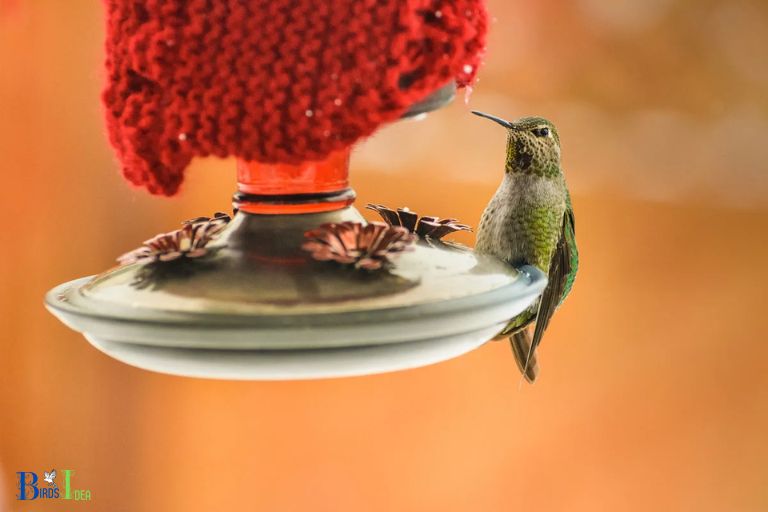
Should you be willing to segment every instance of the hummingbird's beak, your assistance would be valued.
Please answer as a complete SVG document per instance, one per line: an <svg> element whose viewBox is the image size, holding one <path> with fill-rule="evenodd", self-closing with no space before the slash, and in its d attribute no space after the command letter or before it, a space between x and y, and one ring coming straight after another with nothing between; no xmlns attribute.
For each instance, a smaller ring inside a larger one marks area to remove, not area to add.
<svg viewBox="0 0 768 512"><path fill-rule="evenodd" d="M472 113L478 116L486 118L491 120L503 126L508 129L513 129L513 124L508 121L492 115L485 113L473 110Z"/></svg>

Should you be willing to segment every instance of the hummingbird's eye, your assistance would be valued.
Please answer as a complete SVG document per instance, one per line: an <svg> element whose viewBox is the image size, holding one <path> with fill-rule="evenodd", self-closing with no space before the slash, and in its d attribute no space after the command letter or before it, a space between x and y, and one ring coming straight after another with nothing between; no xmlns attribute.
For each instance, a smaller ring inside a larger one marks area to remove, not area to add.
<svg viewBox="0 0 768 512"><path fill-rule="evenodd" d="M545 137L549 136L550 132L549 128L547 127L540 127L542 128L537 128L533 130L532 131L533 134L538 137Z"/></svg>

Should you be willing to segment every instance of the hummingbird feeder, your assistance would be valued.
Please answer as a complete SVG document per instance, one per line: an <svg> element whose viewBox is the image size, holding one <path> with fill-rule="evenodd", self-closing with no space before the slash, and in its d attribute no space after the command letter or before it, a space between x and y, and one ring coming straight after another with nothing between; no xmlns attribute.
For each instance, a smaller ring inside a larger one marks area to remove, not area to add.
<svg viewBox="0 0 768 512"><path fill-rule="evenodd" d="M45 303L51 312L109 356L140 368L177 375L234 379L298 379L359 375L417 367L458 356L485 343L539 296L547 280L536 267L516 268L441 238L455 231L470 229L454 219L423 218L407 210L371 205L384 222L367 223L354 205L355 194L349 183L350 147L383 124L433 111L453 99L456 88L472 83L484 48L487 16L481 0L341 0L333 2L262 0L171 1L148 3L107 0L107 84L104 101L110 138L128 180L154 194L175 195L188 162L195 156L237 157L237 187L232 218L224 212L187 221L177 230L155 236L119 258L117 267L60 285L48 292Z"/></svg>

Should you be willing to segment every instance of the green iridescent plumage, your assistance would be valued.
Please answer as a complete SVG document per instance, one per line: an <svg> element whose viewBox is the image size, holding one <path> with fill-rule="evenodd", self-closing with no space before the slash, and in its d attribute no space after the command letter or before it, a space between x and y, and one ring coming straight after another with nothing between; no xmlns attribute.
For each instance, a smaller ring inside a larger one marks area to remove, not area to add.
<svg viewBox="0 0 768 512"><path fill-rule="evenodd" d="M483 214L478 231L476 251L491 254L515 266L535 265L548 275L548 285L539 300L527 310L511 320L500 335L509 336L517 362L526 379L532 382L537 374L535 351L556 308L561 304L572 288L578 267L578 251L576 247L574 217L570 198L560 164L560 140L556 129L552 123L542 118L530 117L511 122L475 111L475 114L491 119L507 128L508 136L504 179ZM528 334L527 327L534 322L535 326L532 339Z"/></svg>

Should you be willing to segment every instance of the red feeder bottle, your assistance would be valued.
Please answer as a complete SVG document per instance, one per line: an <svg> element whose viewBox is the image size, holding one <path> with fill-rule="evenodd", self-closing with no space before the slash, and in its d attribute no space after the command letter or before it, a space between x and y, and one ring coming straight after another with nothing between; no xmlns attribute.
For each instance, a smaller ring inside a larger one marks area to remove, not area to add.
<svg viewBox="0 0 768 512"><path fill-rule="evenodd" d="M306 162L296 165L253 162L237 160L237 192L234 198L234 208L244 212L254 214L287 214L316 213L337 210L351 205L355 199L355 193L349 186L349 162L351 149L347 148L330 154L324 161Z"/></svg>

